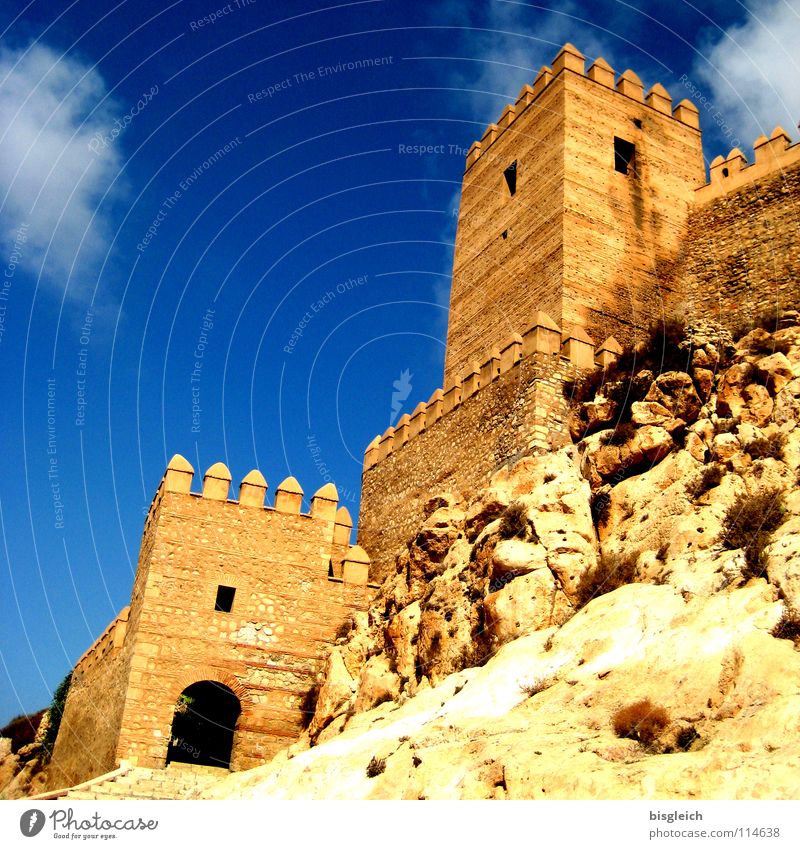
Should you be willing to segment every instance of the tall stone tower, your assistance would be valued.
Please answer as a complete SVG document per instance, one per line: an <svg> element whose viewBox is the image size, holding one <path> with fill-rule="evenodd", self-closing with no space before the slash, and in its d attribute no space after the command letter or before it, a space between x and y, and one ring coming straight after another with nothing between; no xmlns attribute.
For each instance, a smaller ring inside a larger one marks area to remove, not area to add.
<svg viewBox="0 0 800 849"><path fill-rule="evenodd" d="M583 54L567 43L549 67L542 67L532 87L527 85L467 154L456 240L445 370L445 386L461 377L474 362L482 363L497 341L529 328L538 309L544 311L562 328L577 326L599 342L612 335L623 344L667 307L674 294L673 268L677 260L694 190L706 183L697 110L687 99L673 108L669 93L658 83L645 95L641 79L628 69L616 81L613 69L600 57L586 72Z"/></svg>

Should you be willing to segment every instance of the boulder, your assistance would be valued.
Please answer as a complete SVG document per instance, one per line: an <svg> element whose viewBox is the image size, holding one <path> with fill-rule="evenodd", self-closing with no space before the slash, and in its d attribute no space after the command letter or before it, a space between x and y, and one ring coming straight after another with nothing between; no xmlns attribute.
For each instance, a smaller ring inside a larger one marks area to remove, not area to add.
<svg viewBox="0 0 800 849"><path fill-rule="evenodd" d="M595 430L614 421L617 410L617 406L614 401L602 395L596 395L593 401L587 402L582 405L583 417L589 430Z"/></svg>
<svg viewBox="0 0 800 849"><path fill-rule="evenodd" d="M416 643L421 612L419 602L414 602L394 616L386 628L387 642L387 652L393 657L395 669L402 678L409 679L415 677L416 651Z"/></svg>
<svg viewBox="0 0 800 849"><path fill-rule="evenodd" d="M786 601L788 607L800 613L800 517L795 516L783 524L773 533L772 541L765 550L768 577L771 583L778 587Z"/></svg>
<svg viewBox="0 0 800 849"><path fill-rule="evenodd" d="M371 709L384 702L396 700L400 693L400 679L397 673L391 668L389 658L384 655L377 655L370 658L362 670L359 678L354 706L355 712L359 713Z"/></svg>
<svg viewBox="0 0 800 849"><path fill-rule="evenodd" d="M674 418L679 418L688 423L695 421L700 411L702 404L693 383L692 379L686 372L664 372L656 378L644 400L659 403L669 410Z"/></svg>
<svg viewBox="0 0 800 849"><path fill-rule="evenodd" d="M348 671L342 659L341 650L337 647L333 647L327 661L323 682L320 688L316 703L315 712L309 727L309 733L313 740L334 717L341 713L351 697L355 689L355 681Z"/></svg>
<svg viewBox="0 0 800 849"><path fill-rule="evenodd" d="M718 384L716 407L716 411L719 416L739 418L743 411L749 405L743 396L744 388L750 384L754 370L750 363L743 362L735 364L726 370Z"/></svg>
<svg viewBox="0 0 800 849"><path fill-rule="evenodd" d="M754 363L756 378L774 395L781 391L794 377L791 364L783 353L776 353L758 360Z"/></svg>
<svg viewBox="0 0 800 849"><path fill-rule="evenodd" d="M740 411L739 415L742 422L751 422L757 426L764 427L771 419L774 407L774 403L767 389L759 384L750 384L742 390L741 397L745 405Z"/></svg>
<svg viewBox="0 0 800 849"><path fill-rule="evenodd" d="M491 572L492 582L502 581L504 583L513 578L547 566L547 550L543 545L516 539L500 540L493 550Z"/></svg>

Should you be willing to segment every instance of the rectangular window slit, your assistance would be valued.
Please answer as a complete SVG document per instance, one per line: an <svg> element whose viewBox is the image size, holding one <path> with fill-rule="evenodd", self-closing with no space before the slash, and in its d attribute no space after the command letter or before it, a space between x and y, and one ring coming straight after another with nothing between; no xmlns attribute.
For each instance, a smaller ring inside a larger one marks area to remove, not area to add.
<svg viewBox="0 0 800 849"><path fill-rule="evenodd" d="M232 609L236 589L233 587L219 585L217 591L215 606L215 611L230 613Z"/></svg>
<svg viewBox="0 0 800 849"><path fill-rule="evenodd" d="M514 160L504 171L504 176L510 195L512 196L516 193L517 173L517 160Z"/></svg>
<svg viewBox="0 0 800 849"><path fill-rule="evenodd" d="M623 174L627 174L633 171L635 151L635 145L630 141L614 136L614 154L615 170Z"/></svg>

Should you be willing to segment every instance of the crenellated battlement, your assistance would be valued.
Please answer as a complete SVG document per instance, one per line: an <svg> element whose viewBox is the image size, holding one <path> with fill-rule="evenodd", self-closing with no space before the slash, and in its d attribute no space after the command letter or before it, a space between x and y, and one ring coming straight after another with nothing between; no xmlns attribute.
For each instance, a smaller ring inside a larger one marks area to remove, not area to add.
<svg viewBox="0 0 800 849"><path fill-rule="evenodd" d="M165 493L173 493L240 508L259 510L268 516L293 515L306 520L326 523L329 527L326 534L333 546L349 548L353 522L347 507L338 507L339 496L335 484L328 482L312 495L309 513L301 513L304 491L294 476L287 477L277 487L273 506L265 505L268 484L262 473L256 469L250 471L240 482L238 500L229 498L233 474L223 462L214 463L203 475L201 492L192 492L191 487L195 472L191 464L180 454L175 454L169 462L151 505L144 533L155 519ZM357 567L363 563L364 551L355 546L344 554L333 578L348 581L358 580L366 584L366 570Z"/></svg>
<svg viewBox="0 0 800 849"><path fill-rule="evenodd" d="M128 623L130 608L126 606L106 628L103 632L78 660L75 665L72 675L79 676L84 675L105 659L111 652L118 651L124 644Z"/></svg>
<svg viewBox="0 0 800 849"><path fill-rule="evenodd" d="M633 70L627 69L617 79L611 65L601 57L597 58L586 72L585 67L585 56L570 43L566 43L555 57L551 66L541 66L532 86L527 84L522 87L514 104L507 104L497 122L489 125L480 140L474 142L467 153L465 170L469 170L490 148L549 88L554 80L564 71L569 71L641 104L699 131L699 110L690 100L684 99L673 107L673 101L667 90L659 83L655 83L646 94L641 80Z"/></svg>
<svg viewBox="0 0 800 849"><path fill-rule="evenodd" d="M738 190L759 180L795 167L800 163L800 143L796 142L792 145L790 135L780 126L776 126L768 138L762 134L754 143L755 163L750 163L739 148L733 148L726 157L718 156L711 161L709 182L695 191L696 202L701 204Z"/></svg>
<svg viewBox="0 0 800 849"><path fill-rule="evenodd" d="M500 347L491 349L483 362L473 362L458 379L451 380L433 393L427 403L419 403L412 414L404 414L395 425L373 439L364 453L364 471L371 469L391 454L402 448L432 425L458 408L467 400L514 368L525 358L538 354L557 357L572 364L577 369L592 369L597 366L607 366L622 352L622 346L611 336L598 347L584 330L575 326L563 330L545 313L539 310L532 325L523 334L513 333Z"/></svg>

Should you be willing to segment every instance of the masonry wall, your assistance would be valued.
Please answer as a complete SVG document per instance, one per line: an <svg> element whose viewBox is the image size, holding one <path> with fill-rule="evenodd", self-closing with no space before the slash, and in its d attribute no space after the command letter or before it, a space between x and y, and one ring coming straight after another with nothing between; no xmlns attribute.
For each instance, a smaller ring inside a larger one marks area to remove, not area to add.
<svg viewBox="0 0 800 849"><path fill-rule="evenodd" d="M74 670L53 755L47 770L47 789L56 789L73 785L114 769L116 765L116 748L125 696L128 669L120 645L114 646L113 622L108 630L79 661Z"/></svg>
<svg viewBox="0 0 800 849"><path fill-rule="evenodd" d="M132 640L131 669L117 755L148 767L164 765L176 701L183 690L196 681L215 680L231 688L243 706L234 741L232 769L246 769L264 762L299 736L303 720L302 703L324 666L327 651L338 629L353 611L367 607L370 591L366 585L347 584L328 575L331 554L332 522L301 515L213 500L198 495L167 492L163 495L153 547L148 559L140 612ZM214 611L218 585L237 588L231 613Z"/></svg>
<svg viewBox="0 0 800 849"><path fill-rule="evenodd" d="M661 96L651 99L652 106L645 103L643 89L633 83L628 95L579 74L563 72L565 93L564 172L564 279L560 324L565 327L575 324L587 330L596 341L612 336L623 345L635 341L639 330L675 307L673 269L680 255L695 189L706 182L700 131L673 117L670 103ZM636 145L633 163L626 175L615 170L614 138L619 137Z"/></svg>
<svg viewBox="0 0 800 849"><path fill-rule="evenodd" d="M569 442L567 419L568 411L562 392L563 381L576 375L575 365L559 355L535 353L522 360L414 437L363 473L358 541L372 557L370 580L378 582L394 571L394 560L422 523L424 503L437 492L450 491L469 498L487 486L491 475L503 465L531 452L551 450Z"/></svg>
<svg viewBox="0 0 800 849"><path fill-rule="evenodd" d="M445 367L445 382L460 376L471 360L480 359L501 339L528 326L536 309L546 312L560 325L563 269L563 203L564 85L560 78L552 82L473 164L468 166L463 181L455 248ZM517 192L512 198L502 173L515 159L517 163Z"/></svg>
<svg viewBox="0 0 800 849"><path fill-rule="evenodd" d="M769 307L800 306L800 161L787 168L774 171L725 193L705 199L706 191L698 192L700 203L690 217L686 258L681 272L687 306L695 316L713 318L730 327L744 324L752 316Z"/></svg>

